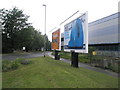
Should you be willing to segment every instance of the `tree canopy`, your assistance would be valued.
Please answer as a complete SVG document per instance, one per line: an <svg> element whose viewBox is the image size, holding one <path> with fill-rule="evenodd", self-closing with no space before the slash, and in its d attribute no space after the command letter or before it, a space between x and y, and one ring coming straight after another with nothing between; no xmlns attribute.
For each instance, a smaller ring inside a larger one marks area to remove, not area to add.
<svg viewBox="0 0 120 90"><path fill-rule="evenodd" d="M31 24L27 22L29 17L25 14L23 14L23 11L18 9L19 8L14 7L14 8L9 10L1 9L0 10L0 23L2 31L2 51L3 53L12 52L15 50L22 50L23 47L26 47L26 51L31 50L41 50L41 49L44 45L44 37L41 33L36 30L35 29ZM47 49L50 49L50 42L47 37L47 43L46 41Z"/></svg>

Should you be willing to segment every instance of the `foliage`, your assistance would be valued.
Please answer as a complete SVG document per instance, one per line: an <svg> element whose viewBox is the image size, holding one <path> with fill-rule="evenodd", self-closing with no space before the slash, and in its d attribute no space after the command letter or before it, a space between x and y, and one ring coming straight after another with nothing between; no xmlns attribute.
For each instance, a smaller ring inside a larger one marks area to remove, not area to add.
<svg viewBox="0 0 120 90"><path fill-rule="evenodd" d="M30 61L28 60L24 60L20 62L22 63L21 64L25 65L30 64Z"/></svg>
<svg viewBox="0 0 120 90"><path fill-rule="evenodd" d="M79 54L78 58L79 62L86 63L90 63L90 58L88 54ZM64 58L70 60L71 58L71 53L69 52L61 52L59 53L61 58Z"/></svg>
<svg viewBox="0 0 120 90"><path fill-rule="evenodd" d="M15 61L13 61L11 65L11 69L15 70L16 69L19 67L19 63Z"/></svg>
<svg viewBox="0 0 120 90"><path fill-rule="evenodd" d="M105 62L109 64L105 67L104 66L105 64L103 60L103 56L95 55L90 54L92 55L89 54L82 54L80 53L78 57L78 61L84 63L90 64L90 65L99 67L100 68L109 69L115 72L119 73L120 71L120 69L118 68L120 68L117 62L114 66L113 62L109 63L110 62ZM61 58L65 58L66 59L71 60L71 56L70 52L61 52L59 53ZM90 51L92 52L94 50L92 47ZM54 51L52 54L54 55Z"/></svg>
<svg viewBox="0 0 120 90"><path fill-rule="evenodd" d="M88 53L91 54L92 54L92 52L96 50L95 47L90 46L89 48L88 46Z"/></svg>
<svg viewBox="0 0 120 90"><path fill-rule="evenodd" d="M13 61L3 60L2 63L2 71L5 72L16 69L19 67L19 63L17 61Z"/></svg>
<svg viewBox="0 0 120 90"><path fill-rule="evenodd" d="M21 64L23 65L27 65L32 63L32 61L28 60L23 59L25 58L18 58L18 59L11 61L7 60L3 60L2 63L2 71L5 72L13 70L18 69Z"/></svg>
<svg viewBox="0 0 120 90"><path fill-rule="evenodd" d="M22 50L23 47L27 47L26 48L27 53L30 50L41 50L41 49L44 45L44 36L41 34L42 33L36 30L35 29L31 24L27 22L29 17L30 16L25 15L21 9L20 11L17 7L13 7L15 8L9 10L1 9L0 10L0 23L2 31L2 52L5 53L13 52L15 50ZM49 45L51 45L49 40L48 39L46 35L47 40L46 38L46 45L47 49L49 49L50 51L51 46Z"/></svg>
<svg viewBox="0 0 120 90"><path fill-rule="evenodd" d="M2 71L6 71L11 69L10 63L6 60L5 59L2 63Z"/></svg>
<svg viewBox="0 0 120 90"><path fill-rule="evenodd" d="M15 60L17 61L21 64L25 65L33 63L32 62L32 61L24 59L25 58L19 58Z"/></svg>
<svg viewBox="0 0 120 90"><path fill-rule="evenodd" d="M36 58L31 58L30 61L31 59L34 63L31 64L26 67L24 65L18 69L11 72L4 72L2 73L3 83L2 81L3 88L118 88L118 78L115 78L111 76L90 70L86 69L79 67L81 68L74 68L70 66L70 64L64 62L59 60L56 61L49 57L40 57ZM110 82L111 81L113 82Z"/></svg>
<svg viewBox="0 0 120 90"><path fill-rule="evenodd" d="M51 43L46 35L46 48L47 50L51 50Z"/></svg>
<svg viewBox="0 0 120 90"><path fill-rule="evenodd" d="M33 38L33 43L31 44L31 48L37 51L40 50L41 50L41 49L44 45L44 37L45 36L41 35L41 33L35 30L33 36L34 40Z"/></svg>
<svg viewBox="0 0 120 90"><path fill-rule="evenodd" d="M0 20L2 25L2 31L3 45L2 44L3 48L3 52L5 49L12 49L10 51L12 52L13 51L15 47L15 43L16 33L17 32L24 28L28 26L28 22L27 24L26 22L28 18L28 16L24 14L23 15L23 11L18 9L19 8L14 7L14 8L9 10L1 9L0 12L1 16Z"/></svg>
<svg viewBox="0 0 120 90"><path fill-rule="evenodd" d="M61 52L59 53L61 58L70 59L71 59L71 54L67 52Z"/></svg>
<svg viewBox="0 0 120 90"><path fill-rule="evenodd" d="M87 54L79 54L79 61L83 63L90 63L90 56Z"/></svg>

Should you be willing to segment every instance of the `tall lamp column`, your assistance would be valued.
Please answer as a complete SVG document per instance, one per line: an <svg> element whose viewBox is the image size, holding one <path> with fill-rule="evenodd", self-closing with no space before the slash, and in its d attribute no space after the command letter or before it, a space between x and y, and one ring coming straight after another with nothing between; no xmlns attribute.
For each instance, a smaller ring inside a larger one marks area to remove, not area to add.
<svg viewBox="0 0 120 90"><path fill-rule="evenodd" d="M45 28L44 41L44 57L45 57L46 45L46 5L44 3L43 5L45 8Z"/></svg>

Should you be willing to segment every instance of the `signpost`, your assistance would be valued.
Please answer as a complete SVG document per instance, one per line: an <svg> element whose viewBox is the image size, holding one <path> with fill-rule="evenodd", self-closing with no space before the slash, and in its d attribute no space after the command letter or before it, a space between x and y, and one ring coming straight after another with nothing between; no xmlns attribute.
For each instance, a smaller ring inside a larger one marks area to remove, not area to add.
<svg viewBox="0 0 120 90"><path fill-rule="evenodd" d="M64 26L64 51L71 52L71 59L72 63L71 61L71 66L76 67L78 67L78 53L88 53L88 18L87 20L88 15L87 12L81 15L77 18L70 22L65 25Z"/></svg>
<svg viewBox="0 0 120 90"><path fill-rule="evenodd" d="M56 31L52 33L52 50L55 50L55 60L59 60L60 59L60 55L58 53L61 49L60 34L60 29L56 30Z"/></svg>

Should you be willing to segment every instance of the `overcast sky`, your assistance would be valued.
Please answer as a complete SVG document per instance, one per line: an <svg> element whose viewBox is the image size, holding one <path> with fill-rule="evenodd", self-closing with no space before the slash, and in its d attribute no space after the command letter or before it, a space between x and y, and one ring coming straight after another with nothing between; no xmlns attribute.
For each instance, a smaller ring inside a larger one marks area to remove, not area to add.
<svg viewBox="0 0 120 90"><path fill-rule="evenodd" d="M44 4L46 4L47 16L46 31L48 36L51 41L51 32L48 32L51 30L63 21L74 13L78 10L80 10L81 13L88 11L88 22L91 22L104 17L115 13L118 11L118 4L119 0L0 0L0 8L3 9L1 8L9 9L15 6L24 11L24 14L28 14L26 15L30 16L29 21L36 29L40 31L44 34L44 13L45 7L41 6Z"/></svg>

